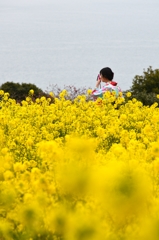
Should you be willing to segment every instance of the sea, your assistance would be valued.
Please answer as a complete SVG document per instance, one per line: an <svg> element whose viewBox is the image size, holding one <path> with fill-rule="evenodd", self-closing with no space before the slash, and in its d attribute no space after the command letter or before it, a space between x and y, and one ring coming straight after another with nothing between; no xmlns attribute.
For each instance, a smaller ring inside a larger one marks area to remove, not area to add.
<svg viewBox="0 0 159 240"><path fill-rule="evenodd" d="M52 91L53 86L57 85L61 88L65 88L65 86L74 86L78 88L94 88L99 71L104 67L110 67L114 73L114 81L116 81L123 91L130 89L133 83L133 80L136 75L142 75L145 70L150 66L154 69L159 68L159 0L0 0L0 85L6 82L25 83L31 83L45 91Z"/></svg>

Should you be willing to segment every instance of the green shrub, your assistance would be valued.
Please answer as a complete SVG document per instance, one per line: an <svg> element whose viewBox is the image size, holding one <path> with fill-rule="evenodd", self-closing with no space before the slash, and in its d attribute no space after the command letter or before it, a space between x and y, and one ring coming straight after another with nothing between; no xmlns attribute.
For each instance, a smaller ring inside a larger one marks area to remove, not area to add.
<svg viewBox="0 0 159 240"><path fill-rule="evenodd" d="M147 72L146 70L143 71L143 75L136 75L133 80L132 86L129 90L124 93L126 96L126 92L130 91L132 95L129 99L135 98L139 101L140 101L145 105L151 105L155 102L159 103L159 99L157 98L157 94L159 94L159 69L157 69L153 70L151 66L147 68ZM127 101L127 98L126 99Z"/></svg>
<svg viewBox="0 0 159 240"><path fill-rule="evenodd" d="M39 88L35 85L30 83L25 83L19 84L21 83L6 82L0 86L0 89L4 91L4 92L8 92L10 94L10 98L14 99L18 102L22 102L20 101L25 100L28 95L28 94L31 89L34 90L33 100L34 99L35 99L42 96L49 97L50 97L49 94L48 94L44 92Z"/></svg>

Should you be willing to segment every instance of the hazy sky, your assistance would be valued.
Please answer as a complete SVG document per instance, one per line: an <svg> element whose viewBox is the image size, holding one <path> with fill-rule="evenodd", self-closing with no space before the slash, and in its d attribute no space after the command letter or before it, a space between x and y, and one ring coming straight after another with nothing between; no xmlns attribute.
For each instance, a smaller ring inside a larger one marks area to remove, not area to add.
<svg viewBox="0 0 159 240"><path fill-rule="evenodd" d="M144 68L151 66L154 68L159 68L159 0L55 0L0 0L0 84L6 81L33 82L43 88L52 83L64 84L68 85L73 84L90 86L94 85L94 80L98 72L102 67L107 66L111 67L115 73L115 78L121 83L121 87L125 89L131 85L133 77L137 74L142 74Z"/></svg>

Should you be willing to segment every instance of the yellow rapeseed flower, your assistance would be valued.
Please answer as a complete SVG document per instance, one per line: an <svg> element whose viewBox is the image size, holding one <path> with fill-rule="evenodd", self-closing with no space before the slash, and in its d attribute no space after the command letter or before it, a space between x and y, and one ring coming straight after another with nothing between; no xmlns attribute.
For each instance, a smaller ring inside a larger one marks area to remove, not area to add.
<svg viewBox="0 0 159 240"><path fill-rule="evenodd" d="M131 97L132 93L131 95L131 92L127 92L126 95L127 97Z"/></svg>
<svg viewBox="0 0 159 240"><path fill-rule="evenodd" d="M94 240L103 239L134 239L141 240L158 239L157 230L157 215L159 211L159 186L158 182L159 168L159 109L155 102L151 107L145 106L136 99L128 100L123 106L120 98L116 99L108 92L103 98L96 101L86 101L86 96L79 96L73 101L64 99L67 94L65 90L55 100L54 104L50 104L49 100L44 97L31 101L32 97L17 104L15 100L8 99L8 95L3 99L4 93L0 91L1 98L0 105L0 193L1 218L0 223L0 232L3 239L18 238L35 239L49 239L53 234L54 238L71 239L90 239ZM115 100L116 109L111 102Z"/></svg>
<svg viewBox="0 0 159 240"><path fill-rule="evenodd" d="M29 92L29 95L33 96L34 94L34 90L32 88Z"/></svg>
<svg viewBox="0 0 159 240"><path fill-rule="evenodd" d="M92 94L92 90L90 89L88 89L87 92L88 95L91 95Z"/></svg>

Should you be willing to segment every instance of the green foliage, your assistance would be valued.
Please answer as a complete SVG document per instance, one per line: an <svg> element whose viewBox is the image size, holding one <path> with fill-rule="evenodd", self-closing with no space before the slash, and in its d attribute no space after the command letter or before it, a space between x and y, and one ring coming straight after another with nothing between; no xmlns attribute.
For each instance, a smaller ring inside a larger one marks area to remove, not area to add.
<svg viewBox="0 0 159 240"><path fill-rule="evenodd" d="M129 99L131 99L135 98L143 103L143 105L151 105L155 102L157 102L159 105L159 99L157 98L157 94L159 94L159 69L156 69L154 71L150 65L147 69L147 71L145 70L143 71L143 75L136 75L133 80L132 86L129 90L124 93L130 91L132 95Z"/></svg>
<svg viewBox="0 0 159 240"><path fill-rule="evenodd" d="M150 106L156 102L159 106L159 99L158 99L156 94L151 92L152 93L147 93L144 91L142 92L132 93L131 97L127 97L126 94L126 92L128 92L127 90L124 94L125 102L126 103L130 100L132 100L134 98L143 103L143 105L148 106Z"/></svg>
<svg viewBox="0 0 159 240"><path fill-rule="evenodd" d="M10 98L17 100L15 101L20 101L25 100L25 99L28 95L28 94L31 89L34 90L34 95L33 97L35 98L43 96L48 97L48 95L35 85L30 83L25 83L19 84L21 83L6 82L0 86L0 89L4 91L4 92L8 92L10 94Z"/></svg>
<svg viewBox="0 0 159 240"><path fill-rule="evenodd" d="M133 83L131 89L130 89L132 93L142 93L140 92L152 93L159 94L159 69L157 69L153 70L151 66L147 69L147 71L144 70L143 73L143 75L136 75L133 80Z"/></svg>

